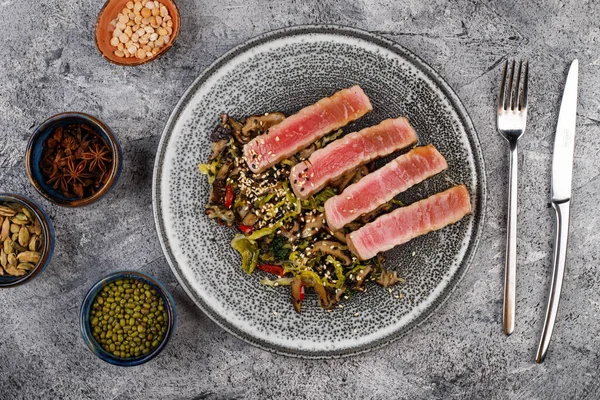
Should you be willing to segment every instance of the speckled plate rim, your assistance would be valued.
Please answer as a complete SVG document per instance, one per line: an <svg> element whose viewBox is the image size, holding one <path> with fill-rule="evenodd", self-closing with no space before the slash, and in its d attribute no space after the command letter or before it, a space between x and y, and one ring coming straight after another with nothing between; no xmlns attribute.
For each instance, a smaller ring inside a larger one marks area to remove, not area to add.
<svg viewBox="0 0 600 400"><path fill-rule="evenodd" d="M396 43L382 36L358 29L339 25L301 25L267 32L251 39L235 47L214 61L192 84L181 97L166 123L159 143L154 165L152 194L153 202L153 210L158 237L166 259L178 282L193 302L210 318L223 329L238 338L252 345L268 351L287 356L314 359L328 359L352 356L378 349L403 337L410 331L422 324L443 305L456 289L459 283L466 274L475 255L482 233L485 219L486 191L486 178L484 158L475 128L464 106L454 91L436 71L413 53ZM394 53L408 62L427 76L437 87L451 104L465 130L469 145L473 153L475 178L478 183L478 200L473 213L477 218L469 244L457 269L442 292L426 310L404 327L393 332L389 335L357 347L322 351L310 351L283 347L247 334L233 326L201 300L194 295L179 270L177 263L168 243L161 208L161 171L167 146L176 123L195 93L201 86L230 61L242 53L274 40L305 34L326 34L347 36L365 41Z"/></svg>

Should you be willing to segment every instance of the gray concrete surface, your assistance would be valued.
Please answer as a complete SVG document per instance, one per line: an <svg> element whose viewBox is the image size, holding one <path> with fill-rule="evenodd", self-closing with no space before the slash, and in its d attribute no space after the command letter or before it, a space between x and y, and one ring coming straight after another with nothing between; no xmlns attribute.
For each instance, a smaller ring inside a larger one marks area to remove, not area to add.
<svg viewBox="0 0 600 400"><path fill-rule="evenodd" d="M51 265L37 280L19 288L0 291L0 399L357 399L444 398L579 399L600 397L600 282L597 263L600 256L599 177L600 157L600 4L594 0L451 0L350 0L346 1L178 0L184 24L177 44L163 59L137 68L122 68L106 63L95 50L92 31L102 0L0 0L0 191L23 193L39 201L51 216L56 227L57 246ZM181 94L199 73L225 51L251 37L276 28L305 23L337 23L378 32L412 50L439 71L461 97L478 131L487 165L489 191L485 232L473 265L453 296L432 318L401 341L367 355L328 361L310 361L279 356L246 345L217 327L191 303L176 282L163 257L154 228L151 199L152 166L162 127ZM175 297L179 314L176 335L160 357L145 365L128 369L109 366L90 354L80 338L77 321L79 304L88 288L103 275L125 267L150 272L165 281ZM124 170L117 188L98 204L75 210L56 207L41 199L27 181L22 160L26 142L34 126L50 115L67 110L85 111L101 118L118 133L125 153ZM548 207L551 154L560 95L569 61L580 59L580 92L570 249L562 302L549 357L543 366L533 362L545 307L551 262L553 215ZM502 62L508 56L529 58L531 65L530 119L521 146L517 329L512 337L504 337L501 326L507 146L495 130L494 105Z"/></svg>

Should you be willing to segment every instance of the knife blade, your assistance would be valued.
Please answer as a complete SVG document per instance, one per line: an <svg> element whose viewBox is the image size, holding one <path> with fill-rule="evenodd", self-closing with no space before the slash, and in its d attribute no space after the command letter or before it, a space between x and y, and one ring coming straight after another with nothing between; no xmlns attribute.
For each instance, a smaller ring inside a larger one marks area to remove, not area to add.
<svg viewBox="0 0 600 400"><path fill-rule="evenodd" d="M555 138L553 155L551 201L556 213L555 240L553 255L553 271L544 324L536 356L536 362L540 363L544 361L550 342L557 314L565 268L568 242L570 207L572 191L572 182L574 143L576 123L577 94L578 88L578 60L574 60L569 70L562 98Z"/></svg>
<svg viewBox="0 0 600 400"><path fill-rule="evenodd" d="M553 154L552 173L552 202L558 202L565 201L571 199L571 193L573 164L574 142L576 122L577 94L578 88L578 60L574 60L571 65L567 78L564 90L560 109L555 138Z"/></svg>

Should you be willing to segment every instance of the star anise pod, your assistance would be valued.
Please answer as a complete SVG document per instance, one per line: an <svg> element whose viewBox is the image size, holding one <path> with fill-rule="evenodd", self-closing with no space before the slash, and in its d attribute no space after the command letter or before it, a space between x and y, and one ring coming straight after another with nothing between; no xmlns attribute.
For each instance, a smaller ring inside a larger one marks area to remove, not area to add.
<svg viewBox="0 0 600 400"><path fill-rule="evenodd" d="M112 158L110 154L110 150L105 145L101 146L95 144L82 154L81 158L86 161L88 161L88 170L91 172L97 169L101 170L102 172L106 172L106 164L111 162Z"/></svg>
<svg viewBox="0 0 600 400"><path fill-rule="evenodd" d="M68 160L67 165L65 171L65 176L69 184L73 185L77 184L81 185L83 184L83 180L89 178L91 175L85 172L84 173L86 164L84 160L76 164L74 160L71 156Z"/></svg>
<svg viewBox="0 0 600 400"><path fill-rule="evenodd" d="M48 179L47 184L51 185L56 190L60 190L62 194L68 197L68 189L67 178L63 172L55 169Z"/></svg>

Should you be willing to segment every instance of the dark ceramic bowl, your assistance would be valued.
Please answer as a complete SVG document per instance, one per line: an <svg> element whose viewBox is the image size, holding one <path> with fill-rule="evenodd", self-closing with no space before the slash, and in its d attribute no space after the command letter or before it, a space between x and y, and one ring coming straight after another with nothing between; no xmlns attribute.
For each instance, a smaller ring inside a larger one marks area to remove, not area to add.
<svg viewBox="0 0 600 400"><path fill-rule="evenodd" d="M0 277L0 288L5 288L17 286L30 281L37 277L48 265L53 253L55 237L52 223L44 211L32 201L25 197L13 194L0 193L0 204L7 202L20 204L28 209L32 215L41 222L43 239L41 250L42 255L40 260L35 267L26 275L19 277L14 277L5 275Z"/></svg>
<svg viewBox="0 0 600 400"><path fill-rule="evenodd" d="M177 6L173 0L159 0L168 10L173 22L173 30L168 43L154 56L150 58L140 59L133 57L128 58L118 57L114 54L115 47L110 44L113 32L115 29L110 23L126 5L129 0L107 0L98 16L95 29L95 41L97 49L103 57L110 62L122 66L137 66L154 60L165 54L173 45L178 36L180 29L180 15Z"/></svg>
<svg viewBox="0 0 600 400"><path fill-rule="evenodd" d="M25 163L28 178L36 190L49 201L60 206L77 207L93 203L109 192L118 179L122 166L122 152L117 138L107 125L94 117L80 112L66 112L51 117L42 123L33 133L26 148ZM40 166L44 142L49 138L57 127L83 123L91 127L106 143L111 151L112 159L112 164L109 169L109 176L106 182L94 195L80 199L65 196L46 183L41 171Z"/></svg>
<svg viewBox="0 0 600 400"><path fill-rule="evenodd" d="M112 273L99 281L89 290L82 304L80 311L80 327L83 339L90 350L97 356L108 363L120 366L134 366L142 364L156 357L164 348L168 342L175 328L176 314L174 301L171 295L162 283L149 275L134 271L121 271ZM168 319L167 330L161 343L153 350L149 353L138 357L124 358L116 357L105 350L96 340L92 334L90 319L90 314L93 302L100 291L104 286L120 279L136 279L148 284L159 293L163 300Z"/></svg>

